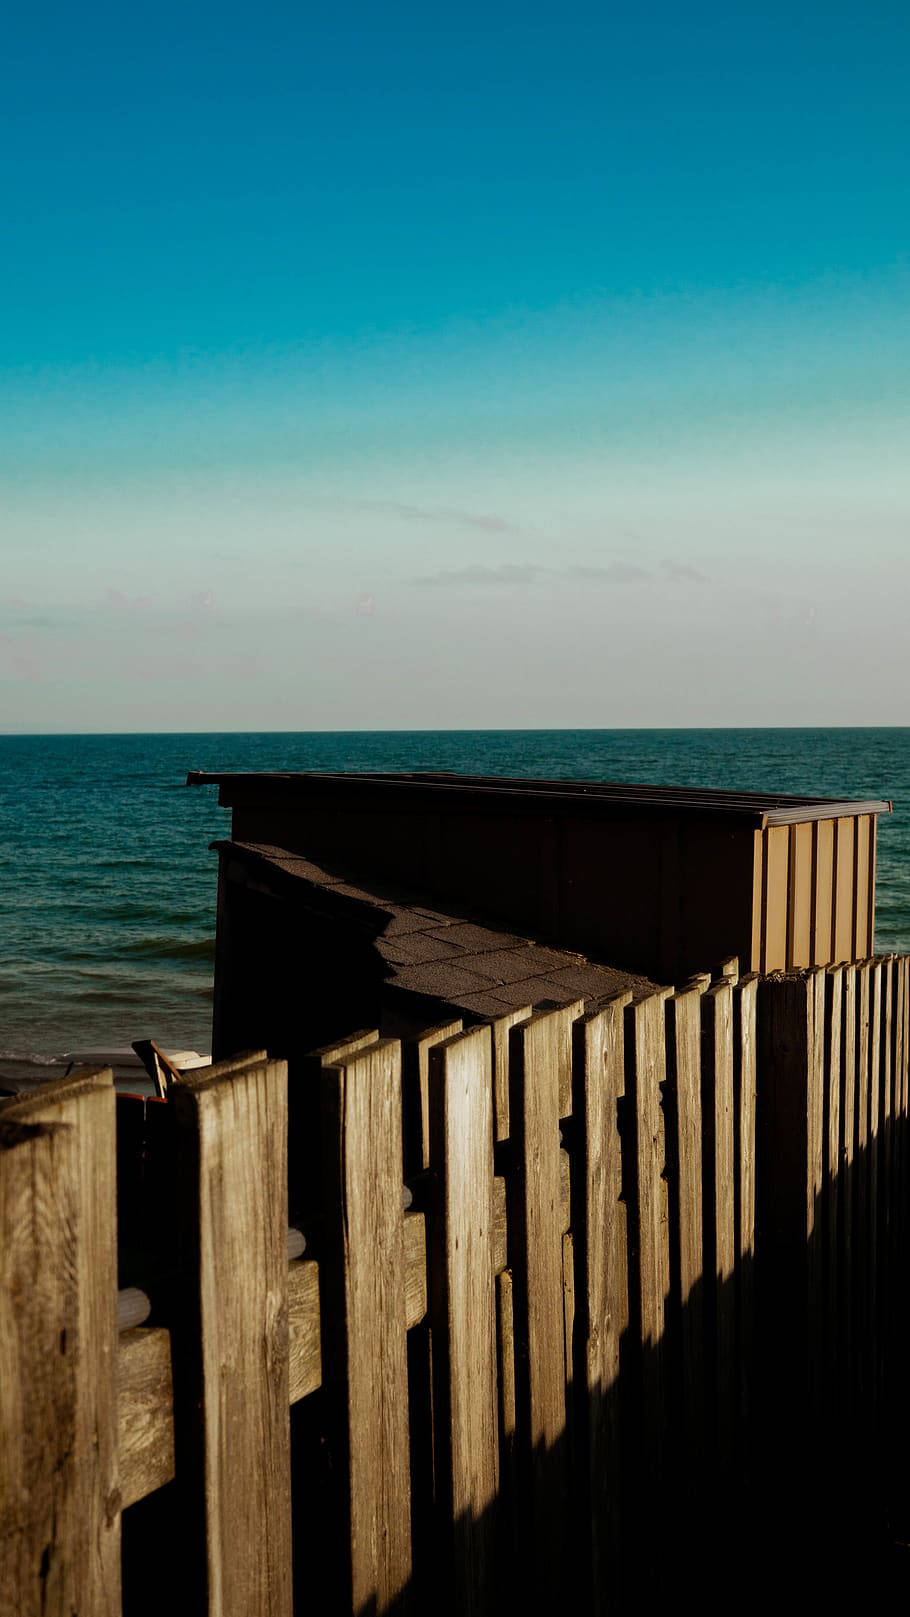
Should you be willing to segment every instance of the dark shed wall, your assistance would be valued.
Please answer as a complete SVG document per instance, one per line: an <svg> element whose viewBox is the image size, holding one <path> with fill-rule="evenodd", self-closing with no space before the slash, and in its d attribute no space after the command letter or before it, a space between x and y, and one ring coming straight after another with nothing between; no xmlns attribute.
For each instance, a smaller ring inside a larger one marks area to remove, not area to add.
<svg viewBox="0 0 910 1617"><path fill-rule="evenodd" d="M393 812L373 804L366 812L303 802L295 812L282 805L236 803L231 833L236 841L267 842L303 853L327 865L409 886L545 942L599 956L620 967L678 981L712 961L734 953L751 964L754 836L749 826L639 816L606 820L571 815L396 808Z"/></svg>
<svg viewBox="0 0 910 1617"><path fill-rule="evenodd" d="M202 783L219 780L222 802L232 806L235 841L279 846L309 856L331 871L421 893L479 919L665 982L677 982L725 957L737 955L743 969L767 971L862 958L873 952L875 814L891 809L887 802L829 800L598 783L477 780L461 777L278 774L191 777Z"/></svg>

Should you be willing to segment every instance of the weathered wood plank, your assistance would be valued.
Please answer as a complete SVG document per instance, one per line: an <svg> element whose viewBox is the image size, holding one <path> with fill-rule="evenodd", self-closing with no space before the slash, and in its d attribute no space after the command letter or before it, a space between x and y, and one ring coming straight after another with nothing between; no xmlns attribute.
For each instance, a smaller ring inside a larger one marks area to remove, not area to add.
<svg viewBox="0 0 910 1617"><path fill-rule="evenodd" d="M697 1478L703 1461L705 1381L704 1346L704 1265L701 1064L701 997L708 983L699 983L673 996L667 1003L667 1072L665 1104L668 1176L671 1205L670 1231L671 1291L674 1309L678 1313L682 1376L682 1428L687 1451Z"/></svg>
<svg viewBox="0 0 910 1617"><path fill-rule="evenodd" d="M811 948L813 845L813 824L794 824L789 829L789 901L787 965L789 969L804 967L812 963Z"/></svg>
<svg viewBox="0 0 910 1617"><path fill-rule="evenodd" d="M281 1617L291 1613L290 1437L289 1433L287 1201L287 1074L285 1062L266 1061L223 1075L187 1075L171 1090L176 1116L186 1249L191 1275L187 1312L173 1336L176 1417L185 1441L177 1477L191 1514L204 1517L204 1596L199 1608L214 1617L235 1617L255 1611Z"/></svg>
<svg viewBox="0 0 910 1617"><path fill-rule="evenodd" d="M812 964L825 965L832 962L834 947L834 820L826 820L813 822L813 877L815 900L812 924Z"/></svg>
<svg viewBox="0 0 910 1617"><path fill-rule="evenodd" d="M513 1273L516 1352L516 1398L520 1465L524 1489L523 1512L528 1552L529 1587L542 1607L558 1599L561 1559L567 1539L566 1398L564 1355L563 1255L560 1205L561 1185L560 1118L567 1090L571 1090L571 1017L565 1010L540 1014L512 1029L510 1037L510 1113L516 1161L510 1188L510 1265Z"/></svg>
<svg viewBox="0 0 910 1617"><path fill-rule="evenodd" d="M711 987L701 998L702 1044L702 1114L704 1137L704 1270L712 1314L713 1357L716 1431L720 1464L730 1466L735 1444L739 1388L736 1333L737 1301L735 1291L737 1250L736 1245L735 1125L733 1049L733 991L721 982Z"/></svg>
<svg viewBox="0 0 910 1617"><path fill-rule="evenodd" d="M838 1313L842 1380L850 1398L854 1383L854 1281L853 1268L856 1145L857 1139L856 1069L857 1001L857 974L855 965L849 964L843 971L841 1026L840 1138L839 1243L840 1252Z"/></svg>
<svg viewBox="0 0 910 1617"><path fill-rule="evenodd" d="M303 1259L290 1264L288 1274L289 1366L289 1403L293 1404L317 1389L322 1383L321 1318L319 1284L319 1265L315 1260Z"/></svg>
<svg viewBox="0 0 910 1617"><path fill-rule="evenodd" d="M841 1189L841 1167L843 1151L843 1121L841 1115L844 1064L843 1033L844 966L836 965L828 968L825 986L825 1084L823 1126L824 1146L824 1201L826 1233L826 1277L825 1308L829 1324L825 1342L829 1396L835 1397L841 1372L842 1339L834 1324L840 1317L839 1292L842 1268Z"/></svg>
<svg viewBox="0 0 910 1617"><path fill-rule="evenodd" d="M789 826L771 826L764 833L763 884L763 947L761 968L765 973L786 967L788 940L788 892Z"/></svg>
<svg viewBox="0 0 910 1617"><path fill-rule="evenodd" d="M855 821L851 818L840 818L835 821L834 868L834 944L832 962L847 961L852 957L854 933L854 901L856 888L855 867Z"/></svg>
<svg viewBox="0 0 910 1617"><path fill-rule="evenodd" d="M11 1617L66 1617L75 1612L121 1617L120 1549L121 1497L118 1460L116 1287L115 1098L110 1070L75 1075L36 1092L0 1102L0 1608Z"/></svg>
<svg viewBox="0 0 910 1617"><path fill-rule="evenodd" d="M514 1320L512 1272L505 1270L496 1274L498 1409L500 1464L500 1488L499 1523L504 1564L510 1565L518 1551L518 1494Z"/></svg>
<svg viewBox="0 0 910 1617"><path fill-rule="evenodd" d="M427 1170L430 1162L429 1079L429 1058L431 1049L462 1031L462 1019L455 1019L429 1029L414 1037L404 1040L402 1044L402 1075L404 1138L404 1172L407 1177Z"/></svg>
<svg viewBox="0 0 910 1617"><path fill-rule="evenodd" d="M433 1047L429 1053L429 1163L437 1185L429 1221L430 1261L430 1320L433 1342L435 1469L438 1508L450 1567L445 1582L453 1610L460 1614L493 1612L497 1597L494 1576L496 1525L494 1508L499 1486L499 1449L497 1425L497 1363L496 1298L493 1265L493 1067L490 1029L482 1026Z"/></svg>
<svg viewBox="0 0 910 1617"><path fill-rule="evenodd" d="M326 1066L341 1061L375 1045L379 1040L378 1030L367 1028L351 1034L349 1038L326 1045L295 1059L289 1070L288 1102L289 1106L289 1206L291 1214L305 1223L321 1214L324 1193L322 1151L321 1098L321 1074Z"/></svg>
<svg viewBox="0 0 910 1617"><path fill-rule="evenodd" d="M856 822L854 921L852 958L859 959L866 957L872 951L872 942L869 932L870 898L869 890L871 861L872 816L858 816Z"/></svg>
<svg viewBox="0 0 910 1617"><path fill-rule="evenodd" d="M344 1578L352 1611L371 1609L377 1614L405 1608L411 1571L410 1502L403 1210L401 1190L401 1056L398 1041L384 1040L322 1071L325 1208L325 1259L321 1269L324 1385L329 1402L339 1505L347 1520Z"/></svg>
<svg viewBox="0 0 910 1617"><path fill-rule="evenodd" d="M822 1166L822 1130L824 973L816 968L798 977L764 980L758 986L757 1014L759 1071L763 1088L758 1114L760 1132L758 1158L761 1174L757 1187L766 1328L762 1344L764 1373L768 1378L769 1397L786 1433L798 1429L816 1400L819 1338L823 1316L819 1305L824 1272L816 1230ZM787 1320L787 1331L778 1330L775 1322Z"/></svg>
<svg viewBox="0 0 910 1617"><path fill-rule="evenodd" d="M162 1327L137 1327L120 1334L117 1371L120 1482L124 1509L169 1482L174 1476L173 1397L170 1332Z"/></svg>
<svg viewBox="0 0 910 1617"><path fill-rule="evenodd" d="M528 1006L513 1011L502 1017L494 1019L490 1024L493 1044L495 1115L496 1142L509 1138L510 1130L509 1081L509 1037L512 1028L529 1019L533 1009Z"/></svg>
<svg viewBox="0 0 910 1617"><path fill-rule="evenodd" d="M620 1587L621 1514L620 1505L620 1416L619 1403L620 1343L628 1322L628 1296L626 1211L622 1198L622 1159L617 1106L625 1090L624 1049L624 1012L632 997L627 992L614 998L601 1012L576 1023L573 1031L575 1084L574 1116L582 1119L583 1177L581 1186L579 1328L583 1342L584 1399L590 1520L588 1536L593 1614L606 1613L615 1607Z"/></svg>
<svg viewBox="0 0 910 1617"><path fill-rule="evenodd" d="M753 1410L756 1368L755 1345L756 1122L757 1118L757 1043L756 1014L758 975L752 974L741 979L734 993L733 1025L734 1039L734 1104L736 1215L736 1248L741 1414L747 1423Z"/></svg>
<svg viewBox="0 0 910 1617"><path fill-rule="evenodd" d="M660 1091L666 1075L665 1002L672 992L665 989L628 1007L625 1013L626 1035L626 1089L631 1137L628 1164L631 1171L627 1195L635 1219L634 1242L630 1216L630 1256L633 1249L636 1261L630 1268L630 1294L634 1292L635 1311L630 1324L638 1329L641 1344L642 1436L642 1467L646 1489L660 1485L667 1425L666 1311L669 1294L669 1241L665 1138Z"/></svg>

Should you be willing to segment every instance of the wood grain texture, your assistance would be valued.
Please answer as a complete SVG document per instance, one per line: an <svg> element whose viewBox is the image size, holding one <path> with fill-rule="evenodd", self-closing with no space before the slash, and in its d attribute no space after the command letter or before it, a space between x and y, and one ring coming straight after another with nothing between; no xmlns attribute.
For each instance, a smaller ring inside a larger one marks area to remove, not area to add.
<svg viewBox="0 0 910 1617"><path fill-rule="evenodd" d="M869 1201L871 1146L870 1126L871 1114L870 1053L872 1017L872 999L871 992L874 967L870 960L858 964L856 976L856 1037L855 1050L856 1072L855 1188L853 1201L854 1259L854 1316L855 1384L859 1400L869 1399L869 1385L870 1277L868 1272L867 1253L870 1212Z"/></svg>
<svg viewBox="0 0 910 1617"><path fill-rule="evenodd" d="M509 1085L509 1036L512 1028L529 1019L533 1009L528 1005L495 1019L490 1023L493 1043L495 1126L497 1142L508 1138L510 1131Z"/></svg>
<svg viewBox="0 0 910 1617"><path fill-rule="evenodd" d="M854 1282L853 1267L856 1145L857 1139L856 1072L857 1000L857 968L851 964L843 969L840 1046L841 1050L840 1086L840 1186L838 1199L840 1263L839 1269L840 1285L838 1317L840 1346L840 1359L847 1388L852 1388L854 1369Z"/></svg>
<svg viewBox="0 0 910 1617"><path fill-rule="evenodd" d="M855 861L854 930L851 958L860 960L872 952L872 940L869 933L871 852L874 820L872 816L858 816L855 823L856 848Z"/></svg>
<svg viewBox="0 0 910 1617"><path fill-rule="evenodd" d="M585 1428L590 1506L589 1547L593 1613L610 1612L619 1596L621 1534L619 1377L621 1340L628 1323L628 1297L626 1208L622 1200L622 1155L618 1124L618 1104L625 1091L624 1048L624 1012L632 997L621 993L600 1012L574 1025L575 1115L583 1119L583 1174L581 1191L579 1325L583 1346Z"/></svg>
<svg viewBox="0 0 910 1617"><path fill-rule="evenodd" d="M290 1264L288 1274L289 1366L288 1387L289 1403L293 1404L317 1389L322 1383L321 1320L319 1284L319 1264L313 1260L303 1259Z"/></svg>
<svg viewBox="0 0 910 1617"><path fill-rule="evenodd" d="M837 1320L840 1314L839 1297L841 1278L841 1172L843 1123L841 1112L843 1093L843 1018L844 966L829 967L826 974L824 1018L825 1030L823 1143L824 1155L823 1171L824 1187L823 1205L825 1224L826 1261L826 1287L825 1306L829 1320ZM837 1388L842 1344L837 1330L832 1330L826 1341L828 1385L832 1395Z"/></svg>
<svg viewBox="0 0 910 1617"><path fill-rule="evenodd" d="M496 1274L498 1407L500 1458L500 1490L499 1519L502 1548L505 1561L509 1563L517 1552L517 1458L515 1358L513 1290L511 1273L508 1269Z"/></svg>
<svg viewBox="0 0 910 1617"><path fill-rule="evenodd" d="M765 972L786 968L787 960L789 907L788 892L789 848L789 826L772 826L764 831L763 866L763 937L761 969Z"/></svg>
<svg viewBox="0 0 910 1617"><path fill-rule="evenodd" d="M516 1164L510 1187L509 1239L513 1278L516 1355L516 1392L519 1458L526 1486L523 1508L524 1526L530 1556L527 1571L535 1598L543 1605L558 1595L558 1569L566 1541L566 1398L564 1350L563 1258L560 1207L562 1178L559 1122L567 1091L571 1091L571 1019L565 1010L536 1015L510 1032L510 1109Z"/></svg>
<svg viewBox="0 0 910 1617"><path fill-rule="evenodd" d="M842 818L835 821L834 882L834 935L832 963L850 960L853 956L854 928L854 902L856 887L855 864L855 821L851 818Z"/></svg>
<svg viewBox="0 0 910 1617"><path fill-rule="evenodd" d="M666 1178L666 1145L660 1092L666 1076L665 1003L671 992L666 989L632 1005L625 1012L626 1042L626 1092L629 1097L630 1149L627 1155L630 1257L634 1249L635 1263L630 1265L630 1293L634 1293L635 1308L630 1322L638 1331L642 1349L642 1475L646 1488L660 1486L667 1421L666 1313L670 1287L668 1190Z"/></svg>
<svg viewBox="0 0 910 1617"><path fill-rule="evenodd" d="M736 1149L733 1046L733 991L721 982L702 995L702 1096L704 1196L705 1274L712 1305L716 1428L721 1464L729 1465L734 1448L739 1386L736 1332L737 1307L735 1289L737 1264L735 1157Z"/></svg>
<svg viewBox="0 0 910 1617"><path fill-rule="evenodd" d="M788 969L807 966L812 963L811 952L811 940L813 853L813 828L811 824L794 824L789 829L789 904L787 962Z"/></svg>
<svg viewBox="0 0 910 1617"><path fill-rule="evenodd" d="M430 1162L430 1133L428 1084L430 1051L435 1046L462 1032L462 1021L457 1019L438 1025L404 1041L402 1045L402 1081L404 1116L404 1171L406 1176L426 1171Z"/></svg>
<svg viewBox="0 0 910 1617"><path fill-rule="evenodd" d="M815 969L798 977L759 982L757 1005L758 1054L760 1082L757 1195L762 1284L768 1321L787 1319L786 1332L766 1331L763 1338L763 1372L770 1376L782 1419L801 1426L817 1395L818 1342L823 1278L822 1247L815 1234L822 1170L824 973Z"/></svg>
<svg viewBox="0 0 910 1617"><path fill-rule="evenodd" d="M764 836L760 829L753 832L753 875L751 953L748 970L759 972L762 968L763 908L764 875L763 863Z"/></svg>
<svg viewBox="0 0 910 1617"><path fill-rule="evenodd" d="M826 965L834 961L834 820L813 822L813 868L814 906L812 922L812 964Z"/></svg>
<svg viewBox="0 0 910 1617"><path fill-rule="evenodd" d="M701 997L708 983L699 983L666 1001L667 1047L666 1113L668 1181L671 1204L671 1286L680 1323L680 1349L682 1361L682 1418L688 1451L697 1475L704 1456L704 1402L705 1398L704 1317L703 1141L701 1083Z"/></svg>
<svg viewBox="0 0 910 1617"><path fill-rule="evenodd" d="M499 1488L496 1297L493 1267L493 1060L490 1027L481 1026L432 1048L429 1054L429 1154L436 1185L429 1225L430 1259L430 1321L433 1339L434 1412L437 1501L450 1565L452 1609L460 1614L493 1612L498 1596L494 1580L496 1520L493 1508Z"/></svg>
<svg viewBox="0 0 910 1617"><path fill-rule="evenodd" d="M325 1258L320 1277L322 1285L323 1374L333 1429L333 1468L347 1525L344 1575L352 1611L403 1611L411 1572L410 1493L403 1212L401 1189L401 1052L397 1041L383 1039L322 1073L323 1143L325 1190Z"/></svg>
<svg viewBox="0 0 910 1617"><path fill-rule="evenodd" d="M869 1095L869 1152L868 1219L866 1254L868 1305L866 1342L868 1353L868 1382L874 1412L877 1408L878 1396L879 1274L879 1245L882 1180L882 1125L884 1058L883 1019L884 968L882 960L876 959L870 965Z"/></svg>
<svg viewBox="0 0 910 1617"><path fill-rule="evenodd" d="M322 1148L321 1075L327 1065L341 1061L375 1045L379 1040L378 1029L366 1028L353 1033L346 1039L328 1044L295 1059L290 1068L288 1093L289 1113L289 1206L291 1214L305 1223L321 1216L324 1196ZM415 1126L419 1133L419 1116Z"/></svg>
<svg viewBox="0 0 910 1617"><path fill-rule="evenodd" d="M743 1419L748 1421L753 1408L756 1370L755 1341L756 1145L757 1109L756 1012L758 984L757 973L741 979L734 992L733 1011L734 1044L735 1170L736 1202L736 1247L740 1381L740 1406Z"/></svg>
<svg viewBox="0 0 910 1617"><path fill-rule="evenodd" d="M187 1319L195 1342L180 1334L173 1338L177 1419L185 1423L187 1446L178 1456L178 1483L186 1490L201 1490L205 1530L205 1606L211 1617L235 1617L254 1611L274 1617L289 1617L291 1606L290 1465L288 1361L287 1071L285 1062L266 1061L221 1075L187 1075L173 1089L192 1290Z"/></svg>
<svg viewBox="0 0 910 1617"><path fill-rule="evenodd" d="M116 1289L115 1098L111 1073L108 1069L72 1075L29 1095L0 1102L0 1436L0 1611L7 1617L69 1617L75 1612L120 1617L120 1490L118 1457Z"/></svg>
<svg viewBox="0 0 910 1617"><path fill-rule="evenodd" d="M174 1436L171 1343L169 1330L159 1327L138 1327L120 1334L118 1358L118 1410L120 1475L124 1509L169 1482L174 1476Z"/></svg>

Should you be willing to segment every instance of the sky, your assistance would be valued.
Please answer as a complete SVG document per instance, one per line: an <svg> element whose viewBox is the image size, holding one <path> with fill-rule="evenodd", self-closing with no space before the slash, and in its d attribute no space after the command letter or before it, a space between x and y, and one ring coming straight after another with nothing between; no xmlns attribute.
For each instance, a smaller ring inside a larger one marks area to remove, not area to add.
<svg viewBox="0 0 910 1617"><path fill-rule="evenodd" d="M7 731L246 730L908 723L910 568L910 13L904 0L691 4L311 4L35 4L6 18L0 76L3 253L0 265L0 729Z"/></svg>

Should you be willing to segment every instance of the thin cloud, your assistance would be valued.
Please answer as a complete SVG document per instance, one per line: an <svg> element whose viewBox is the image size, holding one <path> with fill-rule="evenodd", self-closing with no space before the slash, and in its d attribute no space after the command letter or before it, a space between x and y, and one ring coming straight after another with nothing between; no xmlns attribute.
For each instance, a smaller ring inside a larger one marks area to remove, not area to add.
<svg viewBox="0 0 910 1617"><path fill-rule="evenodd" d="M393 501L362 501L357 503L360 508L399 516L405 520L459 525L473 528L484 532L519 534L522 530L520 525L494 514L440 506L423 506Z"/></svg>
<svg viewBox="0 0 910 1617"><path fill-rule="evenodd" d="M116 610L122 612L144 611L153 603L150 596L136 596L132 597L127 595L119 589L109 588L106 592L105 597L106 603Z"/></svg>
<svg viewBox="0 0 910 1617"><path fill-rule="evenodd" d="M412 581L417 584L441 587L463 585L529 585L549 570L529 564L504 564L497 567L475 565L456 570L443 570L434 574L421 576Z"/></svg>
<svg viewBox="0 0 910 1617"><path fill-rule="evenodd" d="M708 582L706 575L689 565L676 562L672 560L663 560L660 564L665 576L672 582L689 583L703 583Z"/></svg>
<svg viewBox="0 0 910 1617"><path fill-rule="evenodd" d="M575 565L568 569L570 576L588 581L623 584L636 582L646 579L650 576L647 570L637 565L623 562L614 562L604 566Z"/></svg>
<svg viewBox="0 0 910 1617"><path fill-rule="evenodd" d="M496 567L479 564L455 570L442 570L434 574L420 576L412 581L417 584L441 587L467 585L531 585L542 580L566 579L600 583L625 585L647 579L650 575L645 569L625 562L614 562L604 566L573 565L563 568L550 568L534 564L502 564Z"/></svg>

